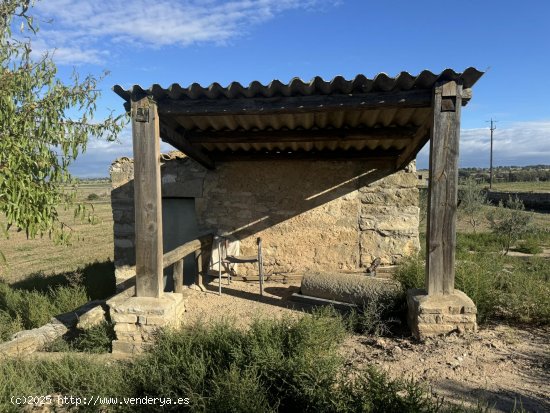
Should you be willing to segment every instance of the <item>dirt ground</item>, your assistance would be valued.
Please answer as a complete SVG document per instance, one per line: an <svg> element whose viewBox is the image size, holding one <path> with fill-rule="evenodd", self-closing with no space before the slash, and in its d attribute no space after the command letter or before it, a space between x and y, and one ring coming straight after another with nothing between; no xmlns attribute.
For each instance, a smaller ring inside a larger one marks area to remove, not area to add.
<svg viewBox="0 0 550 413"><path fill-rule="evenodd" d="M550 328L525 328L491 324L480 329L477 333L461 337L454 335L419 343L405 333L398 337L351 336L342 344L341 351L349 366L356 368L371 364L387 372L391 377L412 378L429 386L434 394L444 397L448 401L469 403L486 402L495 411L512 411L515 405L534 412L550 412ZM260 297L258 283L234 281L229 285L223 285L222 296L217 295L217 281L212 281L206 292L192 291L186 305L185 324L201 321L227 319L236 321L238 325L245 326L257 317L267 317L300 316L312 309L310 305L298 303L289 300L290 295L299 290L299 282L286 283L266 282L264 297Z"/></svg>

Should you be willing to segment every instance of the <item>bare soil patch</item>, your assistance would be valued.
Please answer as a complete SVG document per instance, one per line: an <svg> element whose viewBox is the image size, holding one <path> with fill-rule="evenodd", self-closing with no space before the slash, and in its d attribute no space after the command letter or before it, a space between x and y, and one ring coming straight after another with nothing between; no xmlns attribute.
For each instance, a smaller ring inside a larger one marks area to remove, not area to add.
<svg viewBox="0 0 550 413"><path fill-rule="evenodd" d="M431 388L433 393L453 402L475 404L479 401L488 403L494 411L511 411L520 405L528 411L541 412L550 411L548 399L550 392L550 327L526 327L499 325L490 325L480 329L477 333L461 337L454 335L419 343L409 336L379 338L371 336L352 335L342 344L341 351L350 367L357 369L372 364L395 378L411 378L424 383ZM298 281L287 284L276 282L266 282L264 297L260 297L258 283L234 281L229 286L223 285L222 296L217 295L217 281L213 281L206 292L190 291L184 324L191 325L196 322L210 322L225 319L245 328L256 318L300 317L313 308L309 305L290 301L289 296L300 289Z"/></svg>

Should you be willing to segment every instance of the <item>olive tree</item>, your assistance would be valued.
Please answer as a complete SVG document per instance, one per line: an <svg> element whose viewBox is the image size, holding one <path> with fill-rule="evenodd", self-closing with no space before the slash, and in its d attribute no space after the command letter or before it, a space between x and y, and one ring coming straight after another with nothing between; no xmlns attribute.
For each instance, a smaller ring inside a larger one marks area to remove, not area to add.
<svg viewBox="0 0 550 413"><path fill-rule="evenodd" d="M115 140L126 119L122 115L117 117L112 114L101 120L96 119L96 107L100 92L97 85L103 77L87 76L82 78L75 70L69 81L60 79L51 52L38 57L32 55L32 40L36 35L38 29L33 20L31 0L3 0L0 4L0 208L0 223L6 237L11 226L25 231L29 239L46 234L58 242L68 242L72 232L69 225L60 218L59 210L74 207L75 216L89 217L84 206L76 201L74 185L75 181L68 168L78 156L86 150L88 140L92 138Z"/></svg>
<svg viewBox="0 0 550 413"><path fill-rule="evenodd" d="M459 209L463 212L472 228L475 234L477 228L483 219L482 208L487 202L485 193L481 189L473 177L468 177L464 182L459 192L460 194L460 204Z"/></svg>
<svg viewBox="0 0 550 413"><path fill-rule="evenodd" d="M498 238L504 250L504 255L507 255L513 244L517 241L531 229L532 219L532 215L526 212L522 201L516 197L512 198L511 195L504 204L501 200L498 207L490 211L487 216L491 230Z"/></svg>

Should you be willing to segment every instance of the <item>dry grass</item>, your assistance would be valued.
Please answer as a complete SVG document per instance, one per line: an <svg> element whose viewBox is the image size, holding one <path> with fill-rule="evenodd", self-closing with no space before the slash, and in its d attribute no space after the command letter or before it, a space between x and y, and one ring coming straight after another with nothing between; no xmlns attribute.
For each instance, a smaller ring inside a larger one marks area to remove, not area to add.
<svg viewBox="0 0 550 413"><path fill-rule="evenodd" d="M104 262L113 259L113 224L110 200L110 184L95 184L83 184L79 189L79 199L86 199L91 192L99 195L99 199L88 204L94 211L99 221L96 225L92 225L73 218L73 211L62 211L62 218L73 228L75 235L71 245L67 246L56 245L47 237L30 240L26 239L24 232L18 232L12 229L9 233L9 239L0 238L0 249L6 257L7 265L0 265L0 278L10 283L15 282L36 274L42 273L46 276L73 271L94 262Z"/></svg>
<svg viewBox="0 0 550 413"><path fill-rule="evenodd" d="M543 181L539 182L511 182L493 183L493 190L501 191L520 192L550 192L550 181Z"/></svg>

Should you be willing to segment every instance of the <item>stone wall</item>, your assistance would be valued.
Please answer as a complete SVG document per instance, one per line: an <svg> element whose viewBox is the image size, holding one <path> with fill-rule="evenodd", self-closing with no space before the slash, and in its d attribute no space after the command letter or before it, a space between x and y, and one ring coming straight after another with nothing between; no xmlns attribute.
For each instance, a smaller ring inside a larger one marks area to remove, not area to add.
<svg viewBox="0 0 550 413"><path fill-rule="evenodd" d="M130 286L129 281L135 274L135 234L134 225L135 217L133 193L133 181L134 167L132 159L124 157L116 160L111 166L110 173L112 186L111 201L114 226L114 257L117 291L122 291ZM182 197L197 198L203 196L203 181L207 171L195 162L178 152L172 152L163 156L164 160L161 167L162 171L162 197Z"/></svg>
<svg viewBox="0 0 550 413"><path fill-rule="evenodd" d="M219 163L215 171L207 171L190 159L171 153L162 167L163 197L194 197L198 222L202 230L213 230L225 235L230 235L241 241L241 254L252 255L256 253L256 237L262 237L265 273L331 270L350 270L368 266L375 257L380 257L385 265L396 263L405 256L418 251L418 192L414 162L406 170L391 174L391 168L382 168L361 160L339 161L251 161ZM115 240L115 264L118 284L134 274L133 181L133 165L131 159L123 158L112 164L111 175L113 186L112 200ZM238 270L244 274L255 272L255 268L242 266Z"/></svg>
<svg viewBox="0 0 550 413"><path fill-rule="evenodd" d="M516 192L494 191L487 190L485 193L488 201L496 205L500 202L506 203L509 198L517 198L522 201L526 209L540 211L550 211L550 192Z"/></svg>

